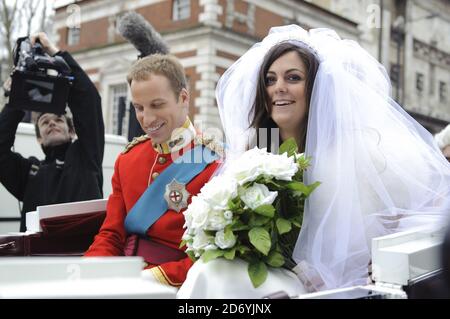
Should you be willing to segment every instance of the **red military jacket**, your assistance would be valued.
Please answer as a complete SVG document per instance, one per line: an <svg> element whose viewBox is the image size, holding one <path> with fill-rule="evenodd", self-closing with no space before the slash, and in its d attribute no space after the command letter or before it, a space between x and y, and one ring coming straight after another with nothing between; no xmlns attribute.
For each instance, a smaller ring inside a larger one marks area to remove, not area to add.
<svg viewBox="0 0 450 319"><path fill-rule="evenodd" d="M128 213L152 181L173 162L171 150L167 145L153 145L150 139L146 137L141 137L132 142L125 152L118 156L115 165L112 181L112 193L108 200L106 218L100 230L93 243L84 256L119 256L124 255L124 247L127 237L132 234L127 234L123 223ZM185 247L179 248L182 236L184 232L183 226L185 222L183 213L184 209L179 212L169 209L148 229L147 234L150 240L184 251ZM152 272L159 281L174 286L180 286L186 278L187 272L193 263L187 255L182 260L168 262L157 265L148 265ZM192 196L198 194L203 185L211 178L218 165L217 161L210 164L198 175L186 185L186 189L191 195L188 200L190 204ZM180 154L197 144L193 141L187 141L187 145L175 153ZM208 146L214 145L208 141ZM202 140L197 136L195 140ZM160 198L154 200L165 200Z"/></svg>

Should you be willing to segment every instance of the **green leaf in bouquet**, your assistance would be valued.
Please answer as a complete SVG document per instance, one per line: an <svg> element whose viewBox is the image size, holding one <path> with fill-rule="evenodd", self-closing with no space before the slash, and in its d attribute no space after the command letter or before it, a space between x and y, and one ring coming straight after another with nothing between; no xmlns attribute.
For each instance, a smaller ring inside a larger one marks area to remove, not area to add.
<svg viewBox="0 0 450 319"><path fill-rule="evenodd" d="M270 250L271 246L271 239L268 231L265 229L261 227L256 227L252 229L251 229L248 234L251 244L259 251L266 256L267 256Z"/></svg>
<svg viewBox="0 0 450 319"><path fill-rule="evenodd" d="M308 185L309 190L309 194L306 196L308 196L322 183L320 182L316 181L318 182L316 182L312 184Z"/></svg>
<svg viewBox="0 0 450 319"><path fill-rule="evenodd" d="M279 150L279 154L287 153L288 157L294 156L298 151L298 147L296 143L294 138L289 138L280 145Z"/></svg>
<svg viewBox="0 0 450 319"><path fill-rule="evenodd" d="M235 235L231 229L229 228L225 228L224 233L224 240L227 242L236 242L237 239Z"/></svg>
<svg viewBox="0 0 450 319"><path fill-rule="evenodd" d="M301 220L300 218L296 219L298 218L293 218L291 221L292 224L299 228L301 228L302 224Z"/></svg>
<svg viewBox="0 0 450 319"><path fill-rule="evenodd" d="M203 230L205 234L209 237L215 237L216 231L214 230L209 230L205 229Z"/></svg>
<svg viewBox="0 0 450 319"><path fill-rule="evenodd" d="M190 259L194 262L199 258L196 258L194 252L192 251L186 251L186 253Z"/></svg>
<svg viewBox="0 0 450 319"><path fill-rule="evenodd" d="M294 181L287 184L287 188L294 191L299 192L306 195L310 193L310 190L308 186L301 182L295 181Z"/></svg>
<svg viewBox="0 0 450 319"><path fill-rule="evenodd" d="M258 184L262 184L267 186L271 191L278 190L282 187L282 182L284 181L279 181L273 178L274 177L269 177L262 175L261 176L257 178L254 182L251 182L251 185Z"/></svg>
<svg viewBox="0 0 450 319"><path fill-rule="evenodd" d="M241 199L239 197L235 197L237 198L231 199L229 200L227 205L228 205L229 210L230 210L234 213L242 213L243 211L243 207Z"/></svg>
<svg viewBox="0 0 450 319"><path fill-rule="evenodd" d="M265 225L265 224L271 220L271 218L264 216L255 214L251 214L248 224L251 227L256 227Z"/></svg>
<svg viewBox="0 0 450 319"><path fill-rule="evenodd" d="M248 182L248 185L246 182L246 185L250 186L256 184L254 183L260 184L264 184L266 183L266 179L268 179L263 175L261 175L257 177L254 181Z"/></svg>
<svg viewBox="0 0 450 319"><path fill-rule="evenodd" d="M274 227L274 222L272 219L271 222L266 224L267 225L261 226L269 233L271 240L271 246L272 248L272 243L276 243L278 239L277 238L278 235L277 232Z"/></svg>
<svg viewBox="0 0 450 319"><path fill-rule="evenodd" d="M233 260L235 257L236 249L234 246L233 248L225 252L223 256L225 256L223 257L229 260Z"/></svg>
<svg viewBox="0 0 450 319"><path fill-rule="evenodd" d="M266 260L265 260L268 265L272 267L278 268L283 266L285 262L285 260L282 254L275 250L274 250L270 252L270 253Z"/></svg>
<svg viewBox="0 0 450 319"><path fill-rule="evenodd" d="M280 243L277 242L275 246L275 249L274 250L280 253L283 251L282 246L281 247Z"/></svg>
<svg viewBox="0 0 450 319"><path fill-rule="evenodd" d="M307 197L321 184L320 182L316 182L312 184L308 185L306 185L301 182L292 182L288 184L288 188L294 191L294 195L300 198L303 194L306 198Z"/></svg>
<svg viewBox="0 0 450 319"><path fill-rule="evenodd" d="M179 246L179 248L180 248L184 247L187 243L187 241L186 240L182 240Z"/></svg>
<svg viewBox="0 0 450 319"><path fill-rule="evenodd" d="M241 212L244 206L242 201L239 197L235 197L237 198L231 199L228 202L228 206L230 210L234 213L237 212Z"/></svg>
<svg viewBox="0 0 450 319"><path fill-rule="evenodd" d="M249 263L248 269L248 273L251 281L255 289L256 288L260 286L260 285L264 283L267 277L268 273L267 267L264 262L260 261L257 261Z"/></svg>
<svg viewBox="0 0 450 319"><path fill-rule="evenodd" d="M285 187L284 186L285 181L280 181L273 178L269 178L265 177L259 184L263 184L267 186L268 187L270 191L276 191L281 190Z"/></svg>
<svg viewBox="0 0 450 319"><path fill-rule="evenodd" d="M310 158L307 158L303 155L302 155L297 158L297 161L296 161L301 171L303 171L307 169L310 165Z"/></svg>
<svg viewBox="0 0 450 319"><path fill-rule="evenodd" d="M254 210L255 212L255 213L268 217L272 218L274 215L275 211L276 211L274 206L270 205L262 205L258 207Z"/></svg>
<svg viewBox="0 0 450 319"><path fill-rule="evenodd" d="M233 211L233 210L237 210L239 207L237 203L235 203L235 201L231 199L229 200L227 205L229 209Z"/></svg>
<svg viewBox="0 0 450 319"><path fill-rule="evenodd" d="M311 164L311 157L305 157L305 155L303 154L297 158L297 164L302 172L307 170L308 168Z"/></svg>
<svg viewBox="0 0 450 319"><path fill-rule="evenodd" d="M224 251L222 250L217 249L213 250L208 250L203 253L201 257L201 258L205 263L210 261L211 260L215 259L224 255Z"/></svg>
<svg viewBox="0 0 450 319"><path fill-rule="evenodd" d="M276 221L276 224L279 234L284 234L288 232L292 229L292 225L290 221L286 219L282 218L278 218Z"/></svg>
<svg viewBox="0 0 450 319"><path fill-rule="evenodd" d="M240 245L238 246L237 247L237 251L241 254L239 255L244 255L251 251L252 250L248 247L244 245Z"/></svg>
<svg viewBox="0 0 450 319"><path fill-rule="evenodd" d="M239 186L238 191L238 192L241 191L241 192L247 189L252 186L255 182L256 181L249 181L243 184L244 185Z"/></svg>
<svg viewBox="0 0 450 319"><path fill-rule="evenodd" d="M231 225L226 226L227 228L228 226L231 231L237 231L248 230L250 228L249 225L244 224L241 220L235 220L237 221L233 221Z"/></svg>

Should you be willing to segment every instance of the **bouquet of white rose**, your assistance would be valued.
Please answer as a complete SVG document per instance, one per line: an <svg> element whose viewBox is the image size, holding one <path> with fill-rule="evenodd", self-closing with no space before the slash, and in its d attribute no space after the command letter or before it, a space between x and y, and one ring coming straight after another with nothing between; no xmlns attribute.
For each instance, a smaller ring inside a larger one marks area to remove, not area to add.
<svg viewBox="0 0 450 319"><path fill-rule="evenodd" d="M293 140L288 140L280 146L280 155L268 153L265 149L255 148L246 152L229 166L224 174L214 177L202 188L198 196L192 197L192 202L184 213L186 229L181 246L187 245L186 253L194 260L201 257L204 262L220 257L232 260L237 257L249 262L248 273L255 288L261 285L266 279L268 273L267 266L293 268L295 264L291 257L301 226L304 208L304 199L320 184L305 185L302 181L303 172L308 166L309 161L302 155L297 154L297 146Z"/></svg>

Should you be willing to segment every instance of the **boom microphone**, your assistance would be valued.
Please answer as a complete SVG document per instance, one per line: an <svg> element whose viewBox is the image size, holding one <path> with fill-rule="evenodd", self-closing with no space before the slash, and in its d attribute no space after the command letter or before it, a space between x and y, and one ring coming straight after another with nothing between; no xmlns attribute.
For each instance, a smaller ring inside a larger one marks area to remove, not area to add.
<svg viewBox="0 0 450 319"><path fill-rule="evenodd" d="M135 12L128 12L120 20L118 24L118 29L121 35L131 43L140 52L139 59L149 55L157 53L168 54L169 50L167 46L164 42L160 34L139 14Z"/></svg>

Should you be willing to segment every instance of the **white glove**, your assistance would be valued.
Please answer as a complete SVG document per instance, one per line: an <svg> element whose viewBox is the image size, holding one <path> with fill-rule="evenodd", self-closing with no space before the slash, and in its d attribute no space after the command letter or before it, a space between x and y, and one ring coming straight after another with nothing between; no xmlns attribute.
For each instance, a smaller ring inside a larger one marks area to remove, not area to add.
<svg viewBox="0 0 450 319"><path fill-rule="evenodd" d="M292 270L297 276L304 286L308 292L316 292L320 290L324 286L324 282L318 272L313 268L309 266L309 264L304 261L299 262Z"/></svg>

